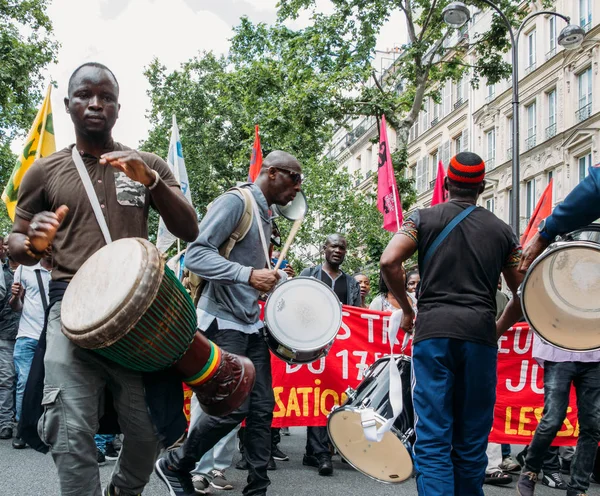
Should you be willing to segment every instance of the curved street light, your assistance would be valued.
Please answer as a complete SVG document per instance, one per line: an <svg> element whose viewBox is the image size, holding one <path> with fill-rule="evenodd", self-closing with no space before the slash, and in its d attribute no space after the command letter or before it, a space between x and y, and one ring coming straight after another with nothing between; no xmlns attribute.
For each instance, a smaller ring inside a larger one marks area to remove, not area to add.
<svg viewBox="0 0 600 496"><path fill-rule="evenodd" d="M482 0L499 14L507 28L511 39L512 67L512 87L513 99L512 104L513 110L512 133L513 148L512 159L512 215L510 221L513 230L518 238L520 238L519 214L520 206L519 133L519 106L518 83L518 39L525 25L533 18L539 15L551 15L559 17L566 21L568 25L560 33L557 40L558 44L567 50L577 49L581 45L586 32L579 26L570 24L570 17L551 11L540 11L529 14L522 22L515 36L511 23L499 7L489 0ZM470 20L470 10L463 2L455 1L446 6L442 12L444 22L454 28L460 28Z"/></svg>

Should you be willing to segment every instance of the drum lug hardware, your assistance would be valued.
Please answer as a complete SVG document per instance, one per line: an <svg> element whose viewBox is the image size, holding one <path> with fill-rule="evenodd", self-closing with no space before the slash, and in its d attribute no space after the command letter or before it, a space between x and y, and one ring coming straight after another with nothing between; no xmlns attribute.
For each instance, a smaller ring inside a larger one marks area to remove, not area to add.
<svg viewBox="0 0 600 496"><path fill-rule="evenodd" d="M353 398L354 398L356 394L356 390L354 388L350 387L348 387L345 392L348 397Z"/></svg>
<svg viewBox="0 0 600 496"><path fill-rule="evenodd" d="M373 427L377 425L375 419L368 419L370 420L362 421L361 420L361 424L363 428L363 429Z"/></svg>
<svg viewBox="0 0 600 496"><path fill-rule="evenodd" d="M365 408L369 408L371 404L371 398L365 398L361 404L361 406Z"/></svg>

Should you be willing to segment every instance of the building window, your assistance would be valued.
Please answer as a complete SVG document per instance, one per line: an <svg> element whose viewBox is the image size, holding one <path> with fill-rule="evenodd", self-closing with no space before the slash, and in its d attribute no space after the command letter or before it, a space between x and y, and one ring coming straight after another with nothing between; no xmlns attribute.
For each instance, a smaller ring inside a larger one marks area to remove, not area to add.
<svg viewBox="0 0 600 496"><path fill-rule="evenodd" d="M464 93L464 88L466 76L462 75L464 76L456 83L456 96L455 101L454 108L458 108L464 101L466 96Z"/></svg>
<svg viewBox="0 0 600 496"><path fill-rule="evenodd" d="M486 170L490 170L494 169L495 165L495 150L496 142L495 129L492 129L486 132Z"/></svg>
<svg viewBox="0 0 600 496"><path fill-rule="evenodd" d="M553 170L547 172L547 184L550 184L550 180L551 182L553 178ZM553 182L552 189L552 202L556 201L555 200L555 185Z"/></svg>
<svg viewBox="0 0 600 496"><path fill-rule="evenodd" d="M457 154L463 151L464 151L463 144L463 137L462 132L461 134L455 137L454 140L454 154Z"/></svg>
<svg viewBox="0 0 600 496"><path fill-rule="evenodd" d="M435 187L435 183L437 176L437 169L440 158L439 153L439 148L429 155L430 174L431 180L429 186L431 188Z"/></svg>
<svg viewBox="0 0 600 496"><path fill-rule="evenodd" d="M443 88L443 116L447 115L451 112L452 108L452 81L447 81Z"/></svg>
<svg viewBox="0 0 600 496"><path fill-rule="evenodd" d="M557 128L556 117L557 113L556 106L556 90L553 90L547 93L548 122L548 125L546 129L546 138L548 139L554 137L556 134L556 126Z"/></svg>
<svg viewBox="0 0 600 496"><path fill-rule="evenodd" d="M592 108L592 70L591 67L579 74L578 79L578 109L576 112L576 121L580 122L590 117Z"/></svg>
<svg viewBox="0 0 600 496"><path fill-rule="evenodd" d="M488 103L491 102L495 97L495 85L493 84L491 85L487 85L487 95L485 100L487 104Z"/></svg>
<svg viewBox="0 0 600 496"><path fill-rule="evenodd" d="M527 215L527 219L530 219L535 209L536 204L535 191L535 179L526 182L527 209L526 210Z"/></svg>
<svg viewBox="0 0 600 496"><path fill-rule="evenodd" d="M580 183L588 175L589 169L592 164L592 156L591 152L587 154L578 158L578 178Z"/></svg>
<svg viewBox="0 0 600 496"><path fill-rule="evenodd" d="M579 0L580 22L580 26L584 28L584 30L589 31L592 21L592 0Z"/></svg>
<svg viewBox="0 0 600 496"><path fill-rule="evenodd" d="M527 35L527 56L525 73L528 74L533 71L536 67L536 31L534 30Z"/></svg>
<svg viewBox="0 0 600 496"><path fill-rule="evenodd" d="M528 150L536 146L536 105L537 104L533 103L526 108L527 122L527 136L525 144L525 149Z"/></svg>
<svg viewBox="0 0 600 496"><path fill-rule="evenodd" d="M556 17L551 15L548 19L549 35L549 50L546 55L546 61L552 57L556 54L557 48L556 25Z"/></svg>
<svg viewBox="0 0 600 496"><path fill-rule="evenodd" d="M417 160L416 171L416 187L417 193L422 193L428 189L427 161L427 157Z"/></svg>
<svg viewBox="0 0 600 496"><path fill-rule="evenodd" d="M495 209L493 208L495 207L494 202L494 198L492 197L485 200L485 208L491 212L494 213Z"/></svg>
<svg viewBox="0 0 600 496"><path fill-rule="evenodd" d="M430 100L425 98L424 103L423 110L421 111L422 123L422 127L424 133L429 127L429 112Z"/></svg>

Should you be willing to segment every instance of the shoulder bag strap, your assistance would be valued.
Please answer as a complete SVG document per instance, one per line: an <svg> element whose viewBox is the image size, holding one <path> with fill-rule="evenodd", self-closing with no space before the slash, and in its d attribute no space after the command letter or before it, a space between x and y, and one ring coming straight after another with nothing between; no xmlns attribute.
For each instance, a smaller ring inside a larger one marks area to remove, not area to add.
<svg viewBox="0 0 600 496"><path fill-rule="evenodd" d="M103 214L96 194L93 188L89 175L78 151L76 146L73 146L72 153L72 157L82 181L96 218L105 240L107 244L111 244L112 240L109 229Z"/></svg>
<svg viewBox="0 0 600 496"><path fill-rule="evenodd" d="M43 307L45 312L47 311L48 306L45 289L43 283L41 275L41 269L35 269L34 271L35 273L38 285Z"/></svg>
<svg viewBox="0 0 600 496"><path fill-rule="evenodd" d="M428 262L435 252L440 245L446 238L454 228L476 209L476 205L471 205L454 217L439 234L426 252L422 262L421 272L424 272L426 266Z"/></svg>
<svg viewBox="0 0 600 496"><path fill-rule="evenodd" d="M264 253L266 262L266 267L271 269L271 264L269 254L269 250L262 225L262 221L256 200L251 191L249 196L252 206L254 212L254 216L257 222L257 226L259 231L260 238Z"/></svg>

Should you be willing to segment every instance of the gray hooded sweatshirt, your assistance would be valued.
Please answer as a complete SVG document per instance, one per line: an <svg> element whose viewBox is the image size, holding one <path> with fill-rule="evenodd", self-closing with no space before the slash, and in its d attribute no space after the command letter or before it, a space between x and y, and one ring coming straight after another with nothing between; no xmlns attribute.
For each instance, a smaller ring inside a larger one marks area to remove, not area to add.
<svg viewBox="0 0 600 496"><path fill-rule="evenodd" d="M216 317L245 325L257 323L260 311L258 305L259 291L251 287L248 282L252 268L261 269L266 267L265 257L258 229L257 219L254 215L250 229L244 238L233 247L228 260L219 254L219 249L228 239L238 224L244 211L244 202L236 193L227 192L215 200L200 224L198 238L188 247L185 262L187 268L207 281L197 307ZM269 207L261 189L253 183L241 185L250 189L257 203L260 214L260 219L266 242L270 241L271 231Z"/></svg>

